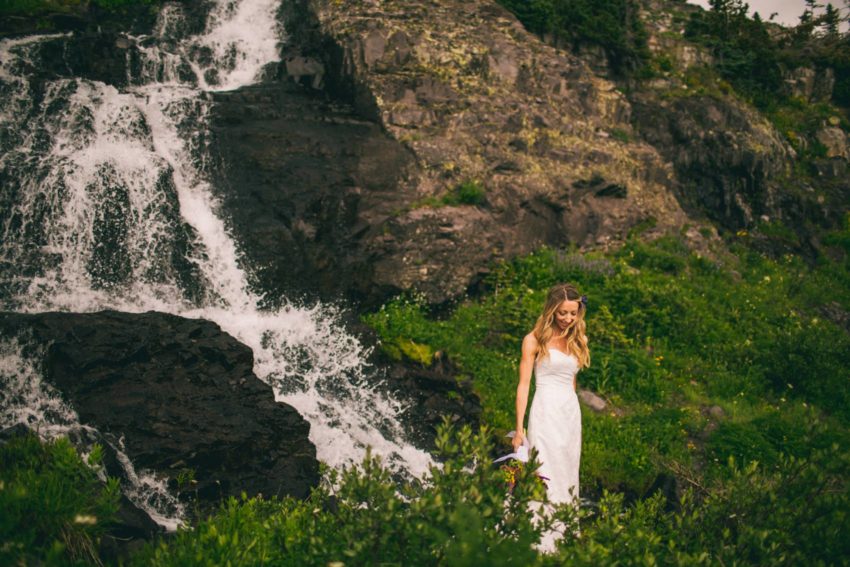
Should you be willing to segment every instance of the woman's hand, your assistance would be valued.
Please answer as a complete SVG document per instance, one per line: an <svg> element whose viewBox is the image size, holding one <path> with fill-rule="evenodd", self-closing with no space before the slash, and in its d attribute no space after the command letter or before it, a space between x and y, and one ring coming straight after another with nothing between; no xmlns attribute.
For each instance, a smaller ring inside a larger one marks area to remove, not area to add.
<svg viewBox="0 0 850 567"><path fill-rule="evenodd" d="M512 443L513 447L515 453L520 446L521 446L524 438L524 434L520 432L516 432L512 440Z"/></svg>

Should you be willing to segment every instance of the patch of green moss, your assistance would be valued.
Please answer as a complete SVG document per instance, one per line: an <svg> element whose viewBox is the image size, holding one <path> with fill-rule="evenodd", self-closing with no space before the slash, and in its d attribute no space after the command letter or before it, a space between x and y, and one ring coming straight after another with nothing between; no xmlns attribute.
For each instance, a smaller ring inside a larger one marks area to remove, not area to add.
<svg viewBox="0 0 850 567"><path fill-rule="evenodd" d="M395 342L393 346L398 349L399 353L408 359L421 365L427 367L432 363L434 355L432 350L428 345L422 344L418 344L411 340L404 339L400 339Z"/></svg>

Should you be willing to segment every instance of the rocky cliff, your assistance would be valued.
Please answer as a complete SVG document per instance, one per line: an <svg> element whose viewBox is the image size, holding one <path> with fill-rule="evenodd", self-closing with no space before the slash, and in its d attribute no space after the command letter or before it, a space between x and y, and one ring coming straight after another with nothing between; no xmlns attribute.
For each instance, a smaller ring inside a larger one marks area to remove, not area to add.
<svg viewBox="0 0 850 567"><path fill-rule="evenodd" d="M650 49L663 68L653 79L637 81L611 76L600 50L584 49L578 54L543 43L496 2L352 0L296 0L281 4L280 17L287 31L280 62L257 87L214 94L212 146L218 159L217 187L256 283L270 298L298 292L325 298L342 295L375 305L401 290L418 290L433 304L457 297L481 279L493 262L528 252L541 245L604 248L623 240L633 227L655 225L646 236L682 228L691 245L706 251L716 239L715 229L738 231L777 221L800 228L801 253L818 247L812 226L839 223L848 198L847 163L850 153L846 131L826 121L806 143L823 146L824 155L808 165L814 176L797 177L797 153L784 134L722 84L704 76L712 56L683 38L684 23L697 6L663 0L645 0L641 17L649 32ZM53 24L76 30L74 38L55 42L57 52L43 72L54 75L75 74L122 87L138 61L139 43L119 30L114 15L101 30L94 12ZM835 80L828 70L789 69L786 82L789 92L813 102L824 99ZM189 27L202 21L206 2L185 2ZM134 34L152 24L149 12L126 15Z"/></svg>
<svg viewBox="0 0 850 567"><path fill-rule="evenodd" d="M530 251L541 245L604 248L623 240L637 223L655 226L646 236L690 226L684 233L692 246L707 252L717 242L714 227L734 232L777 220L801 228L799 252L812 251L818 243L806 226L838 223L850 192L840 173L846 170L846 133L828 125L817 136L830 142L827 158L816 163L818 179L795 178L795 151L773 125L720 82L698 80L712 56L682 38L686 15L699 8L676 2L646 1L643 13L655 58L667 60L672 67L651 80L635 81L612 77L599 51L583 50L581 56L544 44L495 2L359 1L301 0L284 4L282 11L290 37L282 72L286 93L299 84L301 98L321 101L330 112L284 103L285 114L258 128L265 111L245 119L223 110L219 133L237 228L263 267L262 286L297 280L323 294L345 293L371 304L401 290L418 290L433 304L458 296L487 273L490 263ZM275 242L294 243L303 252L290 257L273 252ZM263 131L259 145L248 140L251 129ZM238 220L258 210L260 222ZM824 81L810 77L812 95ZM234 131L245 143L233 144Z"/></svg>
<svg viewBox="0 0 850 567"><path fill-rule="evenodd" d="M301 1L285 3L282 9L290 39L282 72L301 86L303 99L346 103L327 114L315 113L316 104L289 109L289 103L269 103L279 92L258 103L285 110L267 123L263 112L240 116L221 106L218 133L232 202L259 210L259 222L240 220L247 214L235 211L235 228L248 242L295 242L312 253L294 257L248 248L264 265L264 285L293 279L291 273L327 274L311 278L325 293L344 292L371 303L401 290L419 290L434 304L460 295L486 272L491 262L529 252L540 245L604 247L624 238L630 228L652 216L661 231L686 223L687 217L671 190L674 172L657 150L637 137L631 125L631 106L613 82L596 76L580 58L547 46L525 31L514 17L494 2L345 2ZM262 131L258 143L250 142L248 131Z"/></svg>
<svg viewBox="0 0 850 567"><path fill-rule="evenodd" d="M701 9L695 6L663 0L646 0L641 17L649 32L649 46L655 58L654 65L664 62L653 79L633 83L628 95L633 111L633 123L643 139L657 149L674 170L676 183L672 186L679 201L692 217L708 218L720 228L730 231L751 230L770 223L782 223L798 233L799 245L792 252L814 255L818 247L818 229L840 225L850 197L850 186L846 179L848 134L838 126L840 110L833 108L831 117L823 116L807 136L797 136L793 130L783 132L736 93L712 70L712 57L708 50L685 40L685 24L692 13ZM800 67L785 69L785 93L804 108L829 101L835 81L831 70ZM798 151L814 144L823 144L822 155L801 160ZM797 141L797 151L788 140Z"/></svg>

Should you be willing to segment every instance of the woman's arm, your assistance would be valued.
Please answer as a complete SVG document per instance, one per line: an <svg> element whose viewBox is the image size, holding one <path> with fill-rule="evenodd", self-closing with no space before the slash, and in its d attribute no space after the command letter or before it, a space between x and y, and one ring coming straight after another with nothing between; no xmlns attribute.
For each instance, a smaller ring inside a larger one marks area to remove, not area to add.
<svg viewBox="0 0 850 567"><path fill-rule="evenodd" d="M520 446L524 437L524 419L527 406L531 379L534 362L535 351L537 347L537 341L533 334L528 334L524 339L522 345L522 355L519 367L519 380L516 397L516 433L512 443L515 450Z"/></svg>
<svg viewBox="0 0 850 567"><path fill-rule="evenodd" d="M577 376L581 369L579 369L574 376L574 380L573 385L574 387L574 391L577 391ZM585 344L587 344L588 338L585 334L583 337Z"/></svg>

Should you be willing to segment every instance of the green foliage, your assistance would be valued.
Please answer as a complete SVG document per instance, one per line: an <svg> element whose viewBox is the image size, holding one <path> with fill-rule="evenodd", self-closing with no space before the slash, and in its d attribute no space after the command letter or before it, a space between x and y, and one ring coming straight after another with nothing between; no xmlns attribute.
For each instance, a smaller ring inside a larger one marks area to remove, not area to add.
<svg viewBox="0 0 850 567"><path fill-rule="evenodd" d="M850 547L845 536L850 525L847 484L839 475L848 468L847 452L841 453L837 458L828 451L819 451L808 460L782 456L774 469L769 470L755 463L742 467L733 460L724 467L723 479L704 484L695 479L693 489L685 492L676 511L667 512L660 494L626 507L620 494L605 494L599 504L599 512L582 525L582 543L562 546L559 561L569 565L648 565L664 564L679 565L791 565L804 564L819 565L842 564Z"/></svg>
<svg viewBox="0 0 850 567"><path fill-rule="evenodd" d="M850 35L841 32L836 22L839 12L829 3L820 15L814 10L825 7L821 5L808 5L796 27L772 33L759 16L749 17L747 4L740 0L717 0L712 2L710 11L694 11L686 27L686 36L710 49L715 59L714 67L724 79L733 85L736 91L760 109L772 114L781 113L786 105L799 106L785 94L782 71L802 67L809 67L815 69L831 68L836 78L833 100L836 104L846 106L850 103Z"/></svg>
<svg viewBox="0 0 850 567"><path fill-rule="evenodd" d="M411 204L409 208L413 209L423 207L439 208L445 206L471 205L476 206L480 206L486 204L486 191L482 184L476 180L467 180L460 183L444 194L440 196L426 197Z"/></svg>
<svg viewBox="0 0 850 567"><path fill-rule="evenodd" d="M631 72L646 65L650 58L647 42L647 33L639 16L639 3L633 0L499 0L501 4L511 10L530 32L548 35L576 46L593 45L603 47L615 70L622 72Z"/></svg>
<svg viewBox="0 0 850 567"><path fill-rule="evenodd" d="M531 510L544 493L532 474L536 463L517 468L518 481L512 493L506 486L501 469L489 462L493 448L486 428L474 435L469 428L453 430L444 422L437 434L438 451L443 461L422 482L397 484L380 460L368 454L360 465L340 471L326 470L323 481L306 500L229 499L215 516L145 549L132 560L137 565L356 565L580 565L816 565L841 564L850 549L846 534L850 525L850 495L847 484L850 455L836 445L812 451L805 459L780 453L770 468L754 462L742 467L734 458L717 466L722 474L706 479L691 467L680 468L689 482L677 502L668 502L660 492L629 504L622 493L603 492L597 504L576 509L564 505L542 513L542 523L536 524ZM563 522L563 535L552 555L538 555L533 545L556 520ZM663 430L650 432L664 440Z"/></svg>
<svg viewBox="0 0 850 567"><path fill-rule="evenodd" d="M426 345L419 344L411 340L399 338L382 345L383 349L395 360L401 360L405 358L426 367L430 366L433 360L434 356L431 348Z"/></svg>
<svg viewBox="0 0 850 567"><path fill-rule="evenodd" d="M694 12L686 28L686 36L704 44L711 49L715 59L715 66L722 77L734 85L737 91L751 99L756 106L763 107L775 99L782 86L782 76L778 49L767 30L766 25L761 20L748 17L746 4L739 0L719 0L712 3L712 10Z"/></svg>
<svg viewBox="0 0 850 567"><path fill-rule="evenodd" d="M448 195L444 196L442 200L445 205L457 205L461 204L474 205L482 205L485 201L485 189L478 181L472 180L467 180L457 185Z"/></svg>
<svg viewBox="0 0 850 567"><path fill-rule="evenodd" d="M825 156L825 148L816 140L815 135L823 126L831 120L838 120L838 124L846 130L850 130L850 125L840 111L831 105L824 103L810 103L799 98L788 98L776 99L764 108L765 113L780 133L782 133L802 159Z"/></svg>
<svg viewBox="0 0 850 567"><path fill-rule="evenodd" d="M70 565L98 563L98 539L117 512L120 494L117 481L111 479L105 484L101 483L92 469L84 463L72 445L65 439L42 443L33 434L13 438L0 446L0 558L3 565L32 564ZM101 453L100 449L94 449L88 459L91 466L98 466Z"/></svg>
<svg viewBox="0 0 850 567"><path fill-rule="evenodd" d="M324 480L304 502L290 498L266 501L259 499L229 499L218 513L191 530L180 531L175 538L151 546L134 558L137 565L263 565L324 566L337 562L347 565L480 565L515 566L534 564L536 556L533 546L545 524L535 525L527 509L532 499L544 499L544 489L533 480L536 461L518 472L518 483L509 494L502 471L490 462L492 449L489 431L485 428L474 434L468 427L455 431L444 424L439 429L435 443L443 464L432 466L424 481L397 485L379 459L368 452L360 466L325 471Z"/></svg>

